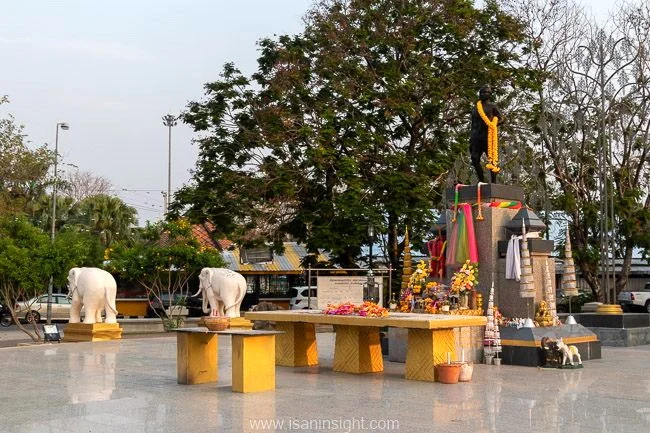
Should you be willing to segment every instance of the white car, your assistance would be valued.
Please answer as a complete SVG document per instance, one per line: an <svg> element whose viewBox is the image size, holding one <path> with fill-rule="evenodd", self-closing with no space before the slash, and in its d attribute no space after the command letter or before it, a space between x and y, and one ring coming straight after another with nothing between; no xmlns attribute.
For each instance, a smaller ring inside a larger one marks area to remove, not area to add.
<svg viewBox="0 0 650 433"><path fill-rule="evenodd" d="M625 290L620 292L617 299L623 310L627 312L634 310L642 310L645 312L650 313L650 283L646 283L642 290L630 291Z"/></svg>
<svg viewBox="0 0 650 433"><path fill-rule="evenodd" d="M308 309L318 309L317 294L317 287L311 287L311 294L310 292L310 288L306 286L301 286L299 287L295 287L290 289L290 297L289 306L291 310Z"/></svg>
<svg viewBox="0 0 650 433"><path fill-rule="evenodd" d="M16 303L14 308L17 319L23 319L28 322L35 321L37 322L47 317L47 313L48 295L46 294L31 299L27 301ZM52 294L52 319L59 320L66 320L70 318L71 301L66 294Z"/></svg>

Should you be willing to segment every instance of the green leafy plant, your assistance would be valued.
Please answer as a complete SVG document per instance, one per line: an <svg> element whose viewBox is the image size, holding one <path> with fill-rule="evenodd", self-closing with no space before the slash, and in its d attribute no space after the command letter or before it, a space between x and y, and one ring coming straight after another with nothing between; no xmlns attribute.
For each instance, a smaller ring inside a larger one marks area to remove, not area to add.
<svg viewBox="0 0 650 433"><path fill-rule="evenodd" d="M106 269L127 279L136 281L146 289L149 299L160 305L163 309L154 309L155 314L162 319L166 329L182 326L185 300L189 295L189 283L200 271L204 267L222 267L224 263L220 253L216 250L203 247L192 235L192 227L187 220L181 219L176 221L148 224L143 230L139 240L132 244L118 243L113 247L106 250Z"/></svg>

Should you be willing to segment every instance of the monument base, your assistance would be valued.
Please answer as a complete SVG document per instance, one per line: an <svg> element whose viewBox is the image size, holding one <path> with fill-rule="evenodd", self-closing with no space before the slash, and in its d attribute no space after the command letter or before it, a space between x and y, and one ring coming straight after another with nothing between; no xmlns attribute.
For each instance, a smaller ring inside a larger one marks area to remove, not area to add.
<svg viewBox="0 0 650 433"><path fill-rule="evenodd" d="M597 307L597 308L596 312L600 314L621 315L623 314L623 310L619 304L602 304Z"/></svg>
<svg viewBox="0 0 650 433"><path fill-rule="evenodd" d="M583 361L601 358L601 343L593 332L580 324L549 327L522 328L500 327L502 350L501 356L503 364L511 365L534 366L543 366L544 356L541 346L541 338L546 337L554 339L562 338L565 344L576 346Z"/></svg>
<svg viewBox="0 0 650 433"><path fill-rule="evenodd" d="M633 346L650 344L650 315L645 313L606 314L589 313L578 313L573 315L578 323L588 328L595 333L603 346L628 347ZM560 317L565 316L560 313Z"/></svg>
<svg viewBox="0 0 650 433"><path fill-rule="evenodd" d="M122 329L118 323L96 323L92 324L80 323L69 323L65 328L63 342L78 342L99 341L118 340L122 338Z"/></svg>

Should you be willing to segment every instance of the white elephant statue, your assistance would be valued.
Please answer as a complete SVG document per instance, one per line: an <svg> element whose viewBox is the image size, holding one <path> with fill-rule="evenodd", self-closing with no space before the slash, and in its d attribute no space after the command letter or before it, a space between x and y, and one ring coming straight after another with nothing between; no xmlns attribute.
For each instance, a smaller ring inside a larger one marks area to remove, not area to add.
<svg viewBox="0 0 650 433"><path fill-rule="evenodd" d="M203 268L199 276L199 290L192 296L197 296L202 292L203 304L203 312L208 313L207 304L209 301L210 309L210 316L224 316L232 318L240 317L240 307L247 289L245 277L238 273L228 269L220 268Z"/></svg>
<svg viewBox="0 0 650 433"><path fill-rule="evenodd" d="M117 323L117 311L115 302L117 286L115 280L111 274L99 268L79 268L75 267L70 270L68 276L68 280L69 294L72 298L72 305L70 315L69 323L80 323L80 313L83 305L85 312L85 316L83 322L89 324L102 322L102 311L105 311L106 317L105 323Z"/></svg>

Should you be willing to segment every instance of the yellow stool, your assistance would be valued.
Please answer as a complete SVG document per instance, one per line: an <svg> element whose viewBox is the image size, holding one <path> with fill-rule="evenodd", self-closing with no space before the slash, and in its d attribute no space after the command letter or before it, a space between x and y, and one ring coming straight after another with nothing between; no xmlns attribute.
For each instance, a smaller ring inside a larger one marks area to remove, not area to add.
<svg viewBox="0 0 650 433"><path fill-rule="evenodd" d="M176 330L177 334L177 382L180 384L198 384L216 382L218 378L218 339L216 333L210 331L206 328L180 328Z"/></svg>
<svg viewBox="0 0 650 433"><path fill-rule="evenodd" d="M276 331L250 330L235 330L211 331L206 328L177 328L177 380L179 384L196 384L216 382L218 377L218 334L232 335L232 391L242 393L263 391L275 389L275 335L281 333Z"/></svg>
<svg viewBox="0 0 650 433"><path fill-rule="evenodd" d="M265 391L275 389L275 335L281 333L276 331L250 330L228 330L217 332L221 334L227 334L232 336L232 391L244 393Z"/></svg>

